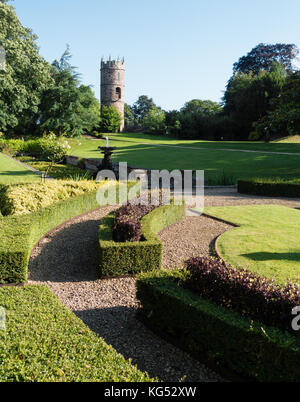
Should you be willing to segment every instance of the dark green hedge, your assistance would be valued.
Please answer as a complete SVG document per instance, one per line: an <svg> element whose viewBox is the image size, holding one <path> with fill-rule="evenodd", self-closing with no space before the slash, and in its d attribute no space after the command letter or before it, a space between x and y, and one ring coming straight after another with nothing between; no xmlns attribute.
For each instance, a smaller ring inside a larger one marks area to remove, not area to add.
<svg viewBox="0 0 300 402"><path fill-rule="evenodd" d="M285 182L275 181L273 182L269 180L264 181L261 179L255 179L251 180L238 180L238 192L244 194L258 195L262 196L283 197L291 197L296 198L300 197L300 184Z"/></svg>
<svg viewBox="0 0 300 402"><path fill-rule="evenodd" d="M123 243L113 241L112 232L114 221L114 212L103 219L99 231L99 251L100 271L102 276L119 276L129 274L135 274L142 271L151 271L155 269L160 269L162 261L162 257L163 247L161 242L156 236L159 231L183 218L185 213L185 209L184 205L178 206L172 204L157 208L147 215L142 220L142 235L145 240L138 242L129 242Z"/></svg>
<svg viewBox="0 0 300 402"><path fill-rule="evenodd" d="M27 281L28 268L28 264L31 251L36 242L44 235L55 227L76 216L100 207L96 199L96 192L92 191L80 196L75 197L62 201L56 203L31 214L18 216L0 217L0 283L22 283Z"/></svg>
<svg viewBox="0 0 300 402"><path fill-rule="evenodd" d="M176 272L169 274L161 271L140 274L137 283L137 296L143 306L139 314L142 320L155 331L165 334L173 339L175 343L195 357L220 365L241 376L263 381L300 381L300 339L288 333L273 327L268 327L257 322L242 318L239 314L224 307L219 306L207 300L202 299L189 291L180 287L177 280L183 273Z"/></svg>

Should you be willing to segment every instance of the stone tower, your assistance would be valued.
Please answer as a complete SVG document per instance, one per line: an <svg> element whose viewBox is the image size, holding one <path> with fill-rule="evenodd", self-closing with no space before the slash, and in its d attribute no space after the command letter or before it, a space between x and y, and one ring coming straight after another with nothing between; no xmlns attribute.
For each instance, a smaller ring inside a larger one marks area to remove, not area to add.
<svg viewBox="0 0 300 402"><path fill-rule="evenodd" d="M120 130L122 132L124 129L124 101L125 75L124 60L112 60L104 61L104 58L102 58L101 63L101 105L109 106L113 106L121 113L122 119Z"/></svg>

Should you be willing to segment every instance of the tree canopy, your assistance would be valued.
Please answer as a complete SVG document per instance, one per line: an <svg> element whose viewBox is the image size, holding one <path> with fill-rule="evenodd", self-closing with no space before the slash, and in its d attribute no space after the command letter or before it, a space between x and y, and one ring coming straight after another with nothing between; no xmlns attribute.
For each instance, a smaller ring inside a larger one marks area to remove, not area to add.
<svg viewBox="0 0 300 402"><path fill-rule="evenodd" d="M59 60L55 60L52 65L51 73L54 83L53 85L43 92L40 109L40 130L50 132L50 131L68 136L76 136L81 134L86 131L92 131L94 127L99 126L100 120L100 106L93 93L90 87L84 85L80 85L79 78L75 67L71 66L70 62L71 56L69 46Z"/></svg>
<svg viewBox="0 0 300 402"><path fill-rule="evenodd" d="M288 77L282 89L280 96L273 100L272 109L262 118L256 123L256 129L261 139L267 140L267 141L273 138L279 138L285 136L295 135L300 133L300 71L297 71Z"/></svg>
<svg viewBox="0 0 300 402"><path fill-rule="evenodd" d="M299 50L295 44L268 44L260 43L250 51L247 55L242 57L234 64L233 69L233 73L244 73L249 74L251 71L253 74L257 74L262 70L268 71L271 69L274 62L282 64L286 70L290 73L293 71L293 67L292 63L299 53Z"/></svg>
<svg viewBox="0 0 300 402"><path fill-rule="evenodd" d="M0 70L0 131L18 131L29 130L38 113L39 104L40 104L41 93L52 84L52 79L50 71L50 65L40 56L36 42L37 36L29 29L22 26L12 6L6 4L6 1L1 1L0 6L0 45L5 50L6 56L5 70Z"/></svg>
<svg viewBox="0 0 300 402"><path fill-rule="evenodd" d="M263 71L256 75L252 73L236 73L229 82L223 98L224 104L224 111L234 123L237 131L242 139L248 139L250 132L253 131L253 123L260 119L270 110L273 99L279 96L286 79L287 73L282 65L275 63L274 62L270 71Z"/></svg>

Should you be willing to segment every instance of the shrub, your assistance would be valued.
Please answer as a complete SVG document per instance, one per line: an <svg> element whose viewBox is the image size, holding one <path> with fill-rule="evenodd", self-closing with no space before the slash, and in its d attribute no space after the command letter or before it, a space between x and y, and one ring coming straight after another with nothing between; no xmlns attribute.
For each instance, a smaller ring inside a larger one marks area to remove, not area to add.
<svg viewBox="0 0 300 402"><path fill-rule="evenodd" d="M15 140L12 139L8 140L0 139L0 152L6 153L7 154L11 156L15 156L16 155L24 152L24 143L22 140L14 139Z"/></svg>
<svg viewBox="0 0 300 402"><path fill-rule="evenodd" d="M117 211L115 215L115 221L113 229L113 240L117 242L131 242L140 241L142 236L142 226L140 220L141 218L152 211L154 207L150 205L149 206L143 205L132 205L130 202Z"/></svg>
<svg viewBox="0 0 300 402"><path fill-rule="evenodd" d="M177 206L173 204L157 208L143 217L141 221L142 229L142 234L144 241L134 242L117 242L113 240L113 228L116 214L112 213L103 219L100 226L99 235L99 253L100 271L102 276L117 276L129 274L135 274L142 271L158 269L161 267L163 250L162 243L157 237L157 233L167 226L171 225L184 217L185 209L184 205Z"/></svg>
<svg viewBox="0 0 300 402"><path fill-rule="evenodd" d="M227 264L223 261L210 257L198 257L189 259L186 263L186 269L188 274L182 284L185 287L196 293L201 297L212 301L217 304L239 312L241 315L249 317L269 325L278 327L285 330L292 331L291 324L291 315L292 309L296 306L300 306L300 287L294 284L289 284L283 287L275 284L273 280L267 279L244 269L236 269Z"/></svg>
<svg viewBox="0 0 300 402"><path fill-rule="evenodd" d="M43 156L43 150L42 143L42 139L37 139L35 140L28 140L24 142L23 147L23 153L29 156L35 157L38 158L42 158Z"/></svg>
<svg viewBox="0 0 300 402"><path fill-rule="evenodd" d="M265 196L280 197L293 197L297 198L300 197L300 184L294 183L291 181L285 181L282 179L268 179L257 178L249 180L238 180L238 192L244 194L248 194Z"/></svg>
<svg viewBox="0 0 300 402"><path fill-rule="evenodd" d="M25 141L23 145L23 153L29 156L35 157L42 160L47 160L53 164L62 162L68 151L70 147L67 141L63 138L57 137L52 132L48 135L44 135L43 137L38 139Z"/></svg>
<svg viewBox="0 0 300 402"><path fill-rule="evenodd" d="M138 276L137 285L137 297L142 306L139 315L143 322L153 330L203 362L208 362L220 367L224 367L242 376L261 381L300 381L299 363L300 355L300 339L287 332L283 332L276 328L267 326L249 318L244 318L238 313L200 297L190 291L179 286L179 282L182 278L183 272L160 272L143 273Z"/></svg>
<svg viewBox="0 0 300 402"><path fill-rule="evenodd" d="M19 215L31 213L59 201L72 197L84 194L89 191L96 191L99 186L98 182L87 180L78 181L66 180L46 180L45 182L41 182L16 185L0 185L0 208L2 215Z"/></svg>

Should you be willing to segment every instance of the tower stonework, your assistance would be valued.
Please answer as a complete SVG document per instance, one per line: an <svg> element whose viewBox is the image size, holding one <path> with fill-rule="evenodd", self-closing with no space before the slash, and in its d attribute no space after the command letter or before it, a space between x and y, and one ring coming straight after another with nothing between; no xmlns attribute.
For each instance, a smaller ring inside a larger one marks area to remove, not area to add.
<svg viewBox="0 0 300 402"><path fill-rule="evenodd" d="M124 129L125 122L124 121L124 100L125 78L125 73L124 60L111 60L105 61L102 57L101 64L101 106L113 106L121 113L122 119L120 129L121 133Z"/></svg>

